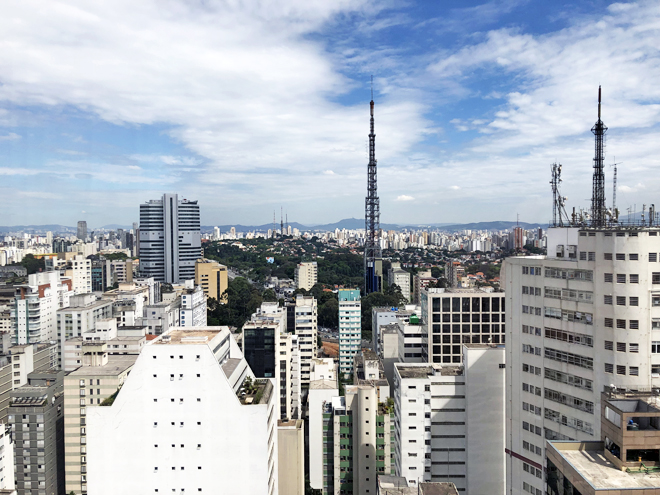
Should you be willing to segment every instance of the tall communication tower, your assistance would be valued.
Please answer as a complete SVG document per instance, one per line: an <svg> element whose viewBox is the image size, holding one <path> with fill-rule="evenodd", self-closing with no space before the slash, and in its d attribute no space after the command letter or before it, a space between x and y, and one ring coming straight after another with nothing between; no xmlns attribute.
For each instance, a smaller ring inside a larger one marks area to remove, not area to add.
<svg viewBox="0 0 660 495"><path fill-rule="evenodd" d="M605 186L604 163L604 135L608 128L604 124L601 119L601 88L599 85L598 98L598 119L592 129L591 129L595 136L595 154L593 168L594 168L591 213L591 227L601 227L606 225L607 210L605 203Z"/></svg>
<svg viewBox="0 0 660 495"><path fill-rule="evenodd" d="M382 254L379 239L380 221L379 198L377 192L377 161L375 157L374 107L373 94L373 76L371 82L370 123L369 146L368 179L367 195L365 199L365 246L364 253L365 275L365 294L381 291L382 269Z"/></svg>
<svg viewBox="0 0 660 495"><path fill-rule="evenodd" d="M284 226L283 211L283 207L281 207L281 215L280 232L280 236L283 237L285 235L284 230Z"/></svg>

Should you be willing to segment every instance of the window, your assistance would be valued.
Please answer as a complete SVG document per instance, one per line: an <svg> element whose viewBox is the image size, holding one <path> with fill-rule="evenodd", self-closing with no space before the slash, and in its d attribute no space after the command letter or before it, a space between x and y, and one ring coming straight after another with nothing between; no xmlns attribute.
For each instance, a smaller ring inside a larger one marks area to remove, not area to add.
<svg viewBox="0 0 660 495"><path fill-rule="evenodd" d="M604 259L607 260L612 260L612 253L604 253Z"/></svg>
<svg viewBox="0 0 660 495"><path fill-rule="evenodd" d="M616 300L617 305L621 306L625 306L626 304L626 297L624 296L618 296L617 295Z"/></svg>
<svg viewBox="0 0 660 495"><path fill-rule="evenodd" d="M604 326L606 327L613 328L613 319L611 318L604 318Z"/></svg>
<svg viewBox="0 0 660 495"><path fill-rule="evenodd" d="M629 260L633 261L637 261L639 259L638 254L639 253L630 253L629 256Z"/></svg>
<svg viewBox="0 0 660 495"><path fill-rule="evenodd" d="M625 261L625 253L616 253L616 260Z"/></svg>
<svg viewBox="0 0 660 495"><path fill-rule="evenodd" d="M613 341L607 341L607 339L604 343L604 346L605 350L609 350L612 351L613 349Z"/></svg>
<svg viewBox="0 0 660 495"><path fill-rule="evenodd" d="M631 366L629 369L629 374L632 376L638 376L639 374L639 369L640 368Z"/></svg>
<svg viewBox="0 0 660 495"><path fill-rule="evenodd" d="M653 353L660 353L660 341L654 341L652 342L651 351Z"/></svg>
<svg viewBox="0 0 660 495"><path fill-rule="evenodd" d="M631 283L638 284L639 282L639 275L637 274L630 274L629 277L629 282Z"/></svg>
<svg viewBox="0 0 660 495"><path fill-rule="evenodd" d="M657 253L649 253L649 262L657 262Z"/></svg>
<svg viewBox="0 0 660 495"><path fill-rule="evenodd" d="M617 281L617 283L621 284L625 284L626 282L626 274L618 274L616 275Z"/></svg>
<svg viewBox="0 0 660 495"><path fill-rule="evenodd" d="M652 283L655 284L660 284L660 272L653 272L652 275Z"/></svg>
<svg viewBox="0 0 660 495"><path fill-rule="evenodd" d="M629 328L633 330L635 330L639 329L639 320L630 320L630 324Z"/></svg>
<svg viewBox="0 0 660 495"><path fill-rule="evenodd" d="M613 282L613 274L611 273L605 273L604 276L604 282Z"/></svg>
<svg viewBox="0 0 660 495"><path fill-rule="evenodd" d="M588 260L591 261L595 261L596 257L595 252L589 252L588 255Z"/></svg>
<svg viewBox="0 0 660 495"><path fill-rule="evenodd" d="M632 306L639 306L639 298L637 297L630 297L629 300L629 305Z"/></svg>
<svg viewBox="0 0 660 495"><path fill-rule="evenodd" d="M610 374L613 373L613 364L605 363L604 368L605 366L605 372Z"/></svg>
<svg viewBox="0 0 660 495"><path fill-rule="evenodd" d="M616 367L617 374L620 375L626 375L626 366L618 365Z"/></svg>
<svg viewBox="0 0 660 495"><path fill-rule="evenodd" d="M585 261L587 258L587 252L580 252L579 254L579 258L581 261Z"/></svg>
<svg viewBox="0 0 660 495"><path fill-rule="evenodd" d="M613 303L613 296L611 295L604 295L604 304L608 305L612 305Z"/></svg>
<svg viewBox="0 0 660 495"><path fill-rule="evenodd" d="M638 353L639 351L639 344L637 343L630 343L629 346L629 352L634 353Z"/></svg>
<svg viewBox="0 0 660 495"><path fill-rule="evenodd" d="M626 347L627 347L625 342L617 342L617 352L626 352Z"/></svg>
<svg viewBox="0 0 660 495"><path fill-rule="evenodd" d="M616 321L617 329L626 329L626 320L624 319L617 319Z"/></svg>

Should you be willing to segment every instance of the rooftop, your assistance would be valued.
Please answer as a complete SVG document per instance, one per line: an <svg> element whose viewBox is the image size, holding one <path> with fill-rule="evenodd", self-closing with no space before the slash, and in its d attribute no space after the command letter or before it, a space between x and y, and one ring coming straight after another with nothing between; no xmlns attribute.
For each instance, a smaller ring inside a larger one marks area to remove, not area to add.
<svg viewBox="0 0 660 495"><path fill-rule="evenodd" d="M247 376L243 383L236 393L242 405L254 405L267 404L272 393L273 387L271 381L267 379L253 379Z"/></svg>
<svg viewBox="0 0 660 495"><path fill-rule="evenodd" d="M222 366L222 368L224 372L226 377L230 377L233 373L239 364L242 360L239 358L230 358L226 360L226 361Z"/></svg>
<svg viewBox="0 0 660 495"><path fill-rule="evenodd" d="M220 333L225 327L214 327L218 329L207 328L203 329L187 330L171 330L153 341L153 344L184 344L197 345L206 344Z"/></svg>
<svg viewBox="0 0 660 495"><path fill-rule="evenodd" d="M137 354L130 355L130 354L115 355L109 354L107 365L99 366L86 366L80 367L68 374L67 376L113 376L121 374L129 368L133 366L138 356Z"/></svg>
<svg viewBox="0 0 660 495"><path fill-rule="evenodd" d="M649 488L660 489L660 473L653 473L647 474L622 471L606 458L603 452L603 442L557 441L548 441L549 451L549 456L556 466L554 457L557 456L571 468L578 472L590 486L596 490L651 489ZM562 469L562 465L557 467Z"/></svg>
<svg viewBox="0 0 660 495"><path fill-rule="evenodd" d="M56 310L60 313L63 313L80 310L91 310L95 309L99 307L106 306L113 304L113 301L108 299L98 299L89 304L80 306L70 306Z"/></svg>
<svg viewBox="0 0 660 495"><path fill-rule="evenodd" d="M440 375L441 376L459 376L463 375L463 367L459 365L444 366L438 365L400 365L399 363L395 363L395 367L399 372L401 378L425 378L428 376Z"/></svg>

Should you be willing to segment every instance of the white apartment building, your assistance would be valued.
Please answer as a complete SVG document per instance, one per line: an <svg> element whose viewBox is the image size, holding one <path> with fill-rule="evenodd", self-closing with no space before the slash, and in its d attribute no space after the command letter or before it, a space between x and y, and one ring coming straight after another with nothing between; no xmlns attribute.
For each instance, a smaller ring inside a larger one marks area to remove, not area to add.
<svg viewBox="0 0 660 495"><path fill-rule="evenodd" d="M87 491L96 495L124 493L217 493L219 486L226 495L258 494L273 495L278 493L277 405L273 379L254 380L253 375L227 327L205 327L192 329L176 328L154 340L144 348L119 393L111 406L87 409Z"/></svg>
<svg viewBox="0 0 660 495"><path fill-rule="evenodd" d="M509 257L503 265L502 274L507 297L507 493L545 493L543 474L545 459L545 440L601 440L600 410L603 387L612 385L618 389L646 390L660 386L660 298L659 229L655 227L620 227L585 227L549 228L547 234L548 256Z"/></svg>
<svg viewBox="0 0 660 495"><path fill-rule="evenodd" d="M140 260L140 274L144 277L152 277L158 282L178 283L195 278L195 261L202 255L200 225L200 213L198 201L180 200L176 194L164 194L160 200L151 200L140 206L139 246Z"/></svg>
<svg viewBox="0 0 660 495"><path fill-rule="evenodd" d="M74 258L69 260L70 267L66 271L66 276L72 279L74 294L86 294L92 292L92 262L83 255L76 255Z"/></svg>
<svg viewBox="0 0 660 495"><path fill-rule="evenodd" d="M425 288L420 293L423 324L426 328L426 341L422 349L424 362L450 364L460 364L462 360L462 344L505 344L505 293L488 290L469 288Z"/></svg>
<svg viewBox="0 0 660 495"><path fill-rule="evenodd" d="M317 346L318 313L317 302L315 298L310 296L297 295L295 302L295 329L293 329L298 338L300 349L301 377L301 383L306 387L310 381L310 368L312 359L317 358L318 344Z"/></svg>
<svg viewBox="0 0 660 495"><path fill-rule="evenodd" d="M388 271L388 283L390 286L397 285L401 290L403 296L407 302L411 302L410 279L410 273L406 271L401 268L400 263L393 262L391 267Z"/></svg>
<svg viewBox="0 0 660 495"><path fill-rule="evenodd" d="M137 319L137 324L148 328L148 334L159 335L167 332L171 329L180 326L180 316L181 308L179 299L172 302L163 302L151 305L144 306L144 316Z"/></svg>
<svg viewBox="0 0 660 495"><path fill-rule="evenodd" d="M504 392L505 376L503 347L478 344L463 346L465 365L411 364L395 363L394 393L396 445L396 474L405 478L413 486L420 482L453 482L461 493L472 495L503 495L505 487L505 463L504 442L505 425Z"/></svg>
<svg viewBox="0 0 660 495"><path fill-rule="evenodd" d="M409 316L414 313L418 315L420 314L420 307L415 305L406 305L402 308L392 307L376 307L372 308L372 338L374 351L380 355L381 351L379 347L380 335L379 337L380 329L383 325L390 324L400 320L406 322L408 321Z"/></svg>
<svg viewBox="0 0 660 495"><path fill-rule="evenodd" d="M69 305L69 299L73 292L71 279L61 279L59 272L43 272L29 275L27 284L16 287L15 299L11 309L13 344L24 344L50 341L55 340L57 327L56 313L58 309Z"/></svg>
<svg viewBox="0 0 660 495"><path fill-rule="evenodd" d="M426 328L418 316L414 314L406 318L408 322L398 320L396 323L398 334L398 358L399 362L412 363L417 363L426 362L423 356L422 348L425 342L427 333Z"/></svg>
<svg viewBox="0 0 660 495"><path fill-rule="evenodd" d="M279 350L277 359L279 360L279 385L280 414L282 419L297 419L301 417L301 370L299 340L299 336L288 333L284 333L279 335Z"/></svg>
<svg viewBox="0 0 660 495"><path fill-rule="evenodd" d="M318 278L318 273L317 262L302 262L296 266L294 278L296 287L310 291L317 282Z"/></svg>
<svg viewBox="0 0 660 495"><path fill-rule="evenodd" d="M207 301L206 296L201 286L188 287L181 294L180 327L191 327L206 326L207 322Z"/></svg>
<svg viewBox="0 0 660 495"><path fill-rule="evenodd" d="M106 319L112 316L112 308L113 304L112 300L106 299L99 299L93 294L74 295L70 299L70 306L57 310L57 331L58 353L58 366L63 369L64 349L66 340L81 336L82 334L95 329L96 323L101 320Z"/></svg>
<svg viewBox="0 0 660 495"><path fill-rule="evenodd" d="M353 366L354 356L361 350L361 312L360 291L351 289L339 289L338 293L339 309L339 367L341 375L348 376L353 373Z"/></svg>

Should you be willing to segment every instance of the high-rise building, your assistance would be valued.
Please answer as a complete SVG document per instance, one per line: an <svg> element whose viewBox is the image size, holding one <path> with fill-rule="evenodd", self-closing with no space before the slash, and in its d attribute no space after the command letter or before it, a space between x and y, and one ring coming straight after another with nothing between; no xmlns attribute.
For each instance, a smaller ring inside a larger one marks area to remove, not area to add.
<svg viewBox="0 0 660 495"><path fill-rule="evenodd" d="M201 286L194 286L192 279L186 282L186 287L181 294L180 327L198 327L207 325L207 305L206 296Z"/></svg>
<svg viewBox="0 0 660 495"><path fill-rule="evenodd" d="M361 312L360 291L352 289L339 289L338 293L339 313L339 365L340 373L345 377L353 373L353 364L354 356L361 350Z"/></svg>
<svg viewBox="0 0 660 495"><path fill-rule="evenodd" d="M462 344L501 344L505 343L505 294L501 292L488 291L481 289L454 289L428 288L422 290L421 297L422 318L425 329L425 342L422 347L423 361L431 363L446 363L460 364L462 359Z"/></svg>
<svg viewBox="0 0 660 495"><path fill-rule="evenodd" d="M601 432L600 416L601 402L600 394L604 386L613 385L617 388L642 390L660 386L660 320L660 266L658 262L658 227L620 226L604 227L555 227L547 230L548 256L511 257L507 259L502 269L507 301L507 415L509 419L507 436L508 470L511 474L507 482L512 493L522 493L523 483L537 490L543 490L543 481L530 474L529 467L543 469L546 439L565 440L599 440Z"/></svg>
<svg viewBox="0 0 660 495"><path fill-rule="evenodd" d="M401 289L401 292L406 302L411 302L410 285L410 273L406 271L401 268L400 263L392 263L392 266L388 272L388 282L389 286L396 285Z"/></svg>
<svg viewBox="0 0 660 495"><path fill-rule="evenodd" d="M207 297L216 299L218 302L227 303L227 297L225 293L228 287L228 274L227 267L215 261L201 258L195 262L195 284L201 286Z"/></svg>
<svg viewBox="0 0 660 495"><path fill-rule="evenodd" d="M318 276L317 262L302 262L296 266L295 273L295 283L297 288L302 288L309 292L317 282Z"/></svg>
<svg viewBox="0 0 660 495"><path fill-rule="evenodd" d="M259 494L272 495L278 494L277 397L273 379L255 379L228 327L203 327L192 329L175 329L153 340L143 348L130 374L111 405L87 409L87 485L89 493L97 495L124 493L217 493L219 485L227 495Z"/></svg>
<svg viewBox="0 0 660 495"><path fill-rule="evenodd" d="M414 486L423 481L449 481L455 483L459 491L475 495L503 495L505 487L505 438L504 395L505 375L503 346L471 344L463 346L465 365L440 365L395 363L394 394L396 429L396 472Z"/></svg>
<svg viewBox="0 0 660 495"><path fill-rule="evenodd" d="M140 206L139 248L140 254L140 272L142 277L154 277L156 281L171 283L182 283L195 278L195 261L201 257L200 209L197 201L179 200L177 194L164 194L161 200L151 200Z"/></svg>
<svg viewBox="0 0 660 495"><path fill-rule="evenodd" d="M69 305L69 299L73 292L71 279L62 279L58 271L53 272L42 272L29 275L27 284L17 286L14 303L11 308L13 335L12 339L14 344L27 344L55 340L57 324L56 315L57 310Z"/></svg>
<svg viewBox="0 0 660 495"><path fill-rule="evenodd" d="M77 226L77 238L83 241L86 241L87 237L87 222L85 221L78 221Z"/></svg>
<svg viewBox="0 0 660 495"><path fill-rule="evenodd" d="M295 326L292 330L298 337L298 343L300 347L300 364L301 380L302 386L307 387L310 380L310 368L312 359L317 357L318 342L317 341L318 315L317 300L312 296L297 295L295 302Z"/></svg>
<svg viewBox="0 0 660 495"><path fill-rule="evenodd" d="M55 370L38 370L29 374L27 385L22 386L12 392L8 416L8 421L15 444L15 478L17 495L30 495L34 493L64 493L65 480L64 453L64 427L63 384L64 372Z"/></svg>

